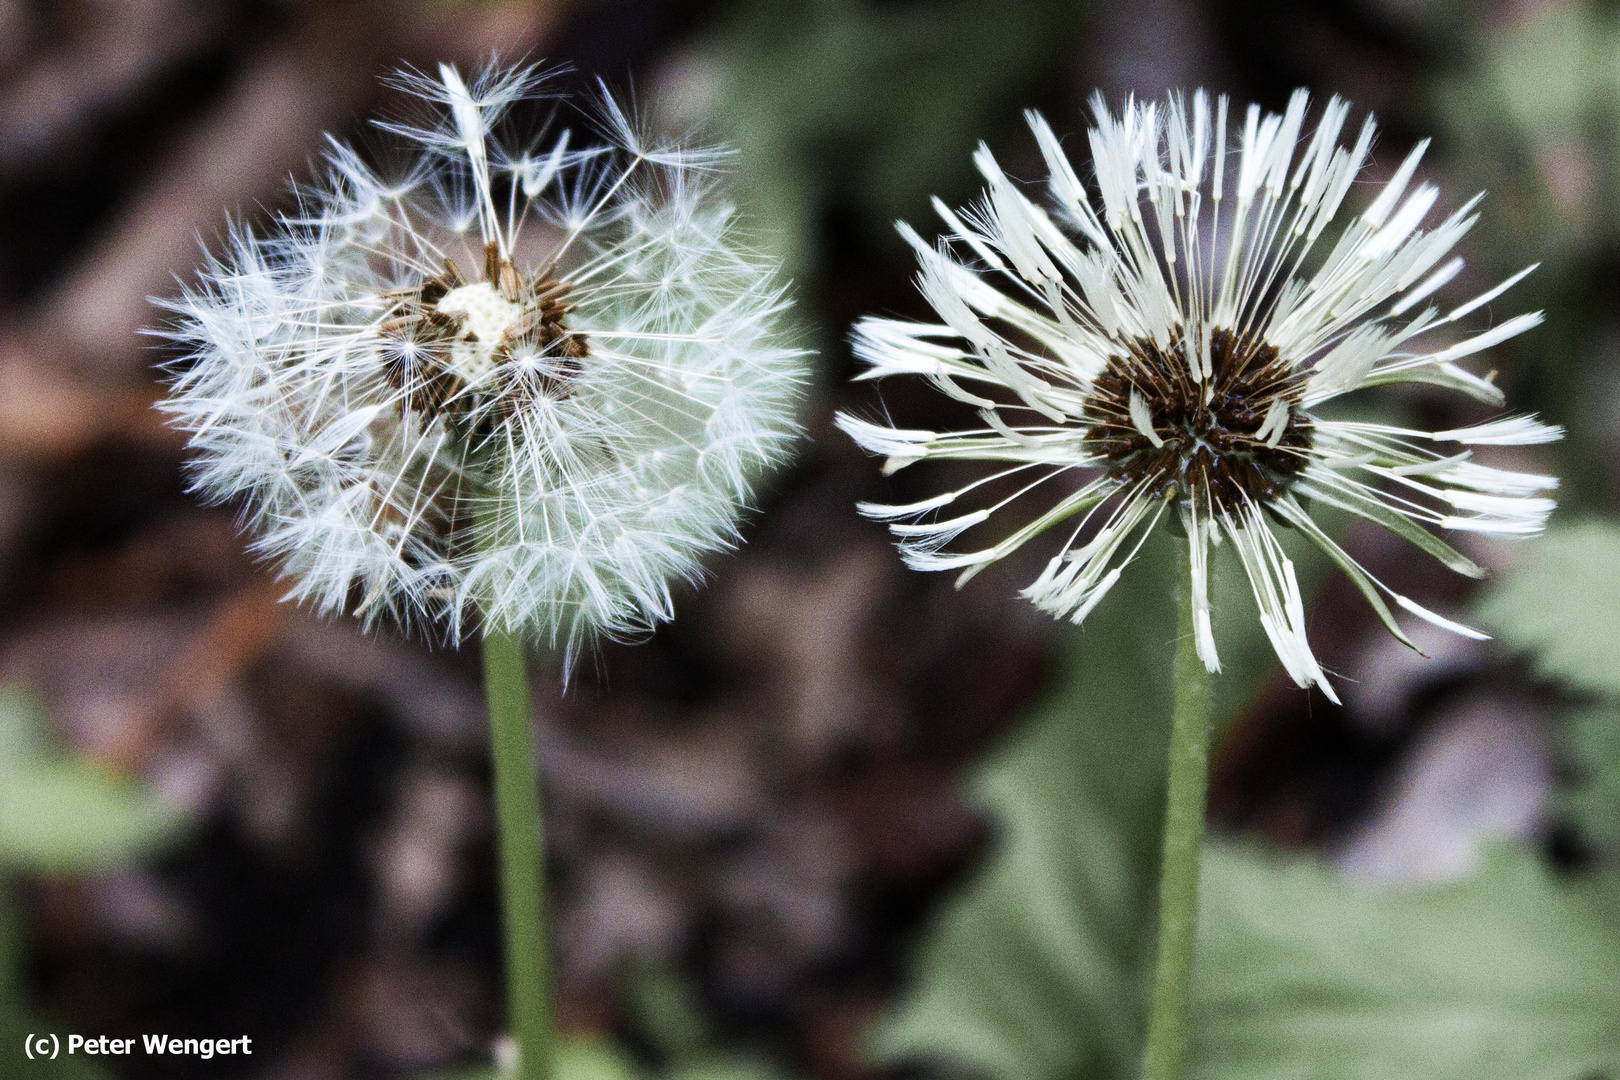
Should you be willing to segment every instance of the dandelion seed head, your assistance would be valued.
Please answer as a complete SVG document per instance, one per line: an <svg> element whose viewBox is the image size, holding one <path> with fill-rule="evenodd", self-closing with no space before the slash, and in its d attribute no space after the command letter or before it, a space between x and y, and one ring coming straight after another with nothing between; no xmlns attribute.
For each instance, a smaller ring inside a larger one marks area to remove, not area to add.
<svg viewBox="0 0 1620 1080"><path fill-rule="evenodd" d="M1500 470L1472 460L1472 446L1529 444L1557 439L1562 431L1526 416L1440 433L1325 418L1318 406L1363 387L1404 383L1438 385L1499 406L1502 392L1463 362L1540 324L1539 312L1459 334L1465 318L1487 309L1533 266L1442 315L1432 299L1463 267L1451 252L1477 219L1477 198L1433 222L1439 190L1417 176L1427 142L1419 143L1361 211L1346 206L1375 139L1370 116L1347 141L1350 104L1333 97L1307 134L1308 97L1298 91L1280 115L1250 105L1242 114L1200 92L1112 109L1094 97L1089 169L1077 168L1044 117L1027 114L1047 171L1047 197L1038 201L1009 179L983 145L973 158L987 185L981 199L965 209L934 203L947 232L936 246L902 223L919 262L918 283L938 322L864 319L856 329L855 353L870 366L861 378L923 375L945 394L977 410L984 426L956 431L902 429L843 414L839 425L894 472L922 460L996 462L994 470L952 492L905 506L862 505L863 513L889 522L909 566L971 576L1049 530L1066 529L1066 540L1023 594L1044 610L1079 623L1101 602L1157 523L1174 514L1191 544L1191 594L1199 656L1218 671L1208 594L1208 548L1230 540L1254 591L1262 625L1293 680L1335 696L1306 639L1303 602L1294 569L1271 529L1277 521L1301 531L1350 577L1393 634L1410 644L1387 603L1451 631L1475 633L1390 590L1321 529L1307 511L1312 502L1337 508L1387 527L1463 574L1482 572L1431 529L1533 535L1552 511L1553 478ZM999 510L1043 498L1017 529L987 547L957 550L961 537L982 535Z"/></svg>
<svg viewBox="0 0 1620 1080"><path fill-rule="evenodd" d="M347 146L333 142L325 181L295 188L295 208L262 234L233 223L224 250L208 257L199 284L167 304L175 319L162 332L181 347L163 407L191 438L194 487L212 501L241 500L256 550L291 580L290 595L325 613L352 612L369 624L386 618L454 641L478 627L542 637L571 655L599 635L636 635L672 615L671 582L696 580L704 556L731 544L760 472L783 457L793 438L804 355L783 340L783 294L771 264L742 244L707 155L663 146L654 155L616 106L596 146L572 131L519 148L500 141L502 118L521 100L540 95L547 77L539 68L489 69L469 80L447 65L434 76L407 70L394 81L433 111L421 123L380 125L419 150L401 176L384 179Z"/></svg>

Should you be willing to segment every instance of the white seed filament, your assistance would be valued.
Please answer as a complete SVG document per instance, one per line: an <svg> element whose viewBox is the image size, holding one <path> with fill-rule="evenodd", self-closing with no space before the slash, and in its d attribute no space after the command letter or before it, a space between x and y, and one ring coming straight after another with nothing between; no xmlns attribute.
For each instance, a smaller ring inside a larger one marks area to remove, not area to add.
<svg viewBox="0 0 1620 1080"><path fill-rule="evenodd" d="M1129 406L1130 417L1134 427L1157 449L1165 445L1164 439L1158 435L1153 426L1151 414L1139 391L1133 386L1130 393Z"/></svg>

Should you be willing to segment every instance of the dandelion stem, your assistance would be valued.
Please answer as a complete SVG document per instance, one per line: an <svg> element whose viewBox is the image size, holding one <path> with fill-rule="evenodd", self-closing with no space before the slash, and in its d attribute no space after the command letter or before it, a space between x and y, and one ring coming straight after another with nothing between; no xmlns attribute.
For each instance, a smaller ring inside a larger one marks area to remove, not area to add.
<svg viewBox="0 0 1620 1080"><path fill-rule="evenodd" d="M505 634L493 632L483 638L483 658L490 719L500 885L504 931L509 1027L519 1051L518 1076L525 1080L549 1080L552 1069L552 1011L539 788L530 723L530 706L524 657L520 642Z"/></svg>
<svg viewBox="0 0 1620 1080"><path fill-rule="evenodd" d="M1161 870L1156 961L1144 1064L1145 1080L1178 1080L1186 1053L1188 1003L1196 929L1200 855L1205 823L1208 761L1208 729L1211 706L1210 677L1196 652L1191 591L1190 544L1183 547L1180 561L1177 646L1174 660L1172 719Z"/></svg>

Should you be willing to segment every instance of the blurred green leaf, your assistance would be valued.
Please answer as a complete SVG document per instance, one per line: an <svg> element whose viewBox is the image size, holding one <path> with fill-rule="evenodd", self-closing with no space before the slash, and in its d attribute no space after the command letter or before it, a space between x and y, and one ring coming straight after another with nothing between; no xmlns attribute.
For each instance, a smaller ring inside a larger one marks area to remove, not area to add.
<svg viewBox="0 0 1620 1080"><path fill-rule="evenodd" d="M28 873L85 872L101 869L150 853L177 833L177 817L143 785L110 777L88 764L70 760L26 764L0 771L0 865Z"/></svg>
<svg viewBox="0 0 1620 1080"><path fill-rule="evenodd" d="M32 699L14 687L0 687L0 867L27 873L89 872L146 855L177 834L178 817L142 784L109 776L91 765L65 755L52 745L43 713Z"/></svg>
<svg viewBox="0 0 1620 1080"><path fill-rule="evenodd" d="M781 1080L784 1074L767 1061L725 1051L716 1044L695 992L672 967L634 957L620 969L620 986L636 1033L650 1044L666 1067L656 1074L664 1080Z"/></svg>
<svg viewBox="0 0 1620 1080"><path fill-rule="evenodd" d="M42 710L30 696L15 686L0 686L0 871L41 872L95 871L147 852L177 833L175 816L144 787L108 777L90 765L68 757L55 747ZM60 1055L54 1060L27 1060L23 1055L24 1037L55 1030L29 1010L18 973L22 959L20 933L5 889L0 889L0 1063L0 1075L59 1080L104 1080L106 1072L83 1057Z"/></svg>
<svg viewBox="0 0 1620 1080"><path fill-rule="evenodd" d="M1546 325L1495 354L1511 399L1521 408L1536 408L1569 428L1570 438L1556 449L1564 505L1608 504L1611 484L1602 462L1612 458L1606 387L1613 384L1613 360L1590 344L1607 333L1612 316L1612 270L1620 219L1614 211L1620 191L1620 22L1609 0L1562 0L1516 7L1508 18L1478 21L1468 4L1449 5L1472 25L1434 37L1448 60L1431 71L1433 122L1443 150L1438 163L1450 176L1453 196L1488 191L1487 210L1470 239L1470 263L1489 277L1503 277L1534 261L1542 267L1514 291L1513 310L1545 309Z"/></svg>
<svg viewBox="0 0 1620 1080"><path fill-rule="evenodd" d="M553 1061L553 1080L638 1080L640 1075L627 1055L611 1043L603 1039L574 1037L558 1040ZM509 1074L504 1074L493 1068L485 1066L467 1070L433 1074L430 1080L509 1080Z"/></svg>
<svg viewBox="0 0 1620 1080"><path fill-rule="evenodd" d="M1053 692L1008 743L978 770L971 787L978 802L1000 825L999 850L972 885L946 906L920 948L913 987L895 1013L874 1028L872 1050L879 1061L946 1060L970 1073L1005 1080L1072 1080L1076 1077L1132 1077L1139 1073L1156 889L1169 706L1169 667L1175 631L1173 548L1169 537L1159 536L1071 640ZM1223 550L1214 587L1217 634L1225 672L1216 679L1215 716L1222 721L1239 710L1274 663L1242 575ZM1300 558L1305 585L1319 576L1318 561Z"/></svg>
<svg viewBox="0 0 1620 1080"><path fill-rule="evenodd" d="M1512 121L1523 131L1579 137L1594 108L1615 92L1614 28L1594 3L1567 2L1547 5L1534 16L1492 40L1483 57L1487 77L1495 85Z"/></svg>
<svg viewBox="0 0 1620 1080"><path fill-rule="evenodd" d="M1510 648L1527 654L1539 673L1572 689L1608 699L1569 711L1562 719L1560 735L1573 772L1560 794L1562 807L1589 840L1620 849L1620 524L1605 520L1592 520L1577 524L1556 526L1529 548L1522 563L1504 576L1480 603L1479 617Z"/></svg>
<svg viewBox="0 0 1620 1080"><path fill-rule="evenodd" d="M15 923L10 895L0 894L0 1010L13 1005L20 1000L21 988L20 968L22 956L20 935Z"/></svg>
<svg viewBox="0 0 1620 1080"><path fill-rule="evenodd" d="M607 1041L595 1039L565 1039L559 1044L553 1074L555 1080L633 1080L638 1075L633 1063L626 1054Z"/></svg>
<svg viewBox="0 0 1620 1080"><path fill-rule="evenodd" d="M1478 606L1479 617L1509 647L1529 654L1538 672L1575 689L1620 697L1620 525L1604 521L1590 521L1554 527L1527 549L1523 562L1492 587Z"/></svg>
<svg viewBox="0 0 1620 1080"><path fill-rule="evenodd" d="M1600 1073L1620 1075L1620 928L1613 895L1555 880L1532 852L1522 848L1496 850L1477 873L1455 885L1394 892L1351 886L1312 860L1274 858L1216 845L1206 853L1198 956L1194 979L1192 1080L1584 1080Z"/></svg>
<svg viewBox="0 0 1620 1080"><path fill-rule="evenodd" d="M0 773L26 763L49 760L56 752L40 707L32 697L16 685L0 684Z"/></svg>
<svg viewBox="0 0 1620 1080"><path fill-rule="evenodd" d="M1561 793L1561 805L1567 816L1579 826L1586 838L1608 848L1620 850L1620 705L1608 704L1574 710L1563 718L1562 728L1564 745L1574 767L1573 775Z"/></svg>
<svg viewBox="0 0 1620 1080"><path fill-rule="evenodd" d="M1008 0L992 5L966 0L927 4L875 4L864 0L747 0L730 6L730 16L706 47L717 68L712 97L701 104L704 116L738 152L737 165L752 223L795 276L811 270L809 252L819 216L834 202L876 222L920 211L942 177L966 177L970 153L999 105L1013 121L1033 84L1045 75L1057 76L1060 60L1090 5L1043 0Z"/></svg>
<svg viewBox="0 0 1620 1080"><path fill-rule="evenodd" d="M565 1038L558 1044L554 1065L553 1080L642 1080L649 1074L638 1068L626 1053L610 1041L596 1038ZM767 1063L733 1056L718 1056L657 1074L663 1080L782 1080L783 1074ZM509 1076L487 1066L460 1071L434 1074L425 1080L509 1080Z"/></svg>
<svg viewBox="0 0 1620 1080"><path fill-rule="evenodd" d="M105 1080L107 1073L81 1056L71 1057L60 1055L54 1060L29 1060L24 1054L24 1039L31 1035L63 1032L33 1015L26 1005L18 972L21 960L20 936L9 896L0 894L0 1077L21 1080Z"/></svg>
<svg viewBox="0 0 1620 1080"><path fill-rule="evenodd" d="M728 1056L674 1069L663 1074L664 1080L781 1080L786 1075L768 1062L739 1057Z"/></svg>
<svg viewBox="0 0 1620 1080"><path fill-rule="evenodd" d="M633 958L621 968L619 983L635 1030L668 1062L677 1066L699 1060L712 1048L711 1035L700 1005L693 991L670 966Z"/></svg>
<svg viewBox="0 0 1620 1080"><path fill-rule="evenodd" d="M1620 27L1605 3L1585 0L1549 4L1480 36L1454 66L1449 64L1435 85L1436 116L1455 141L1449 155L1464 186L1489 188L1495 212L1486 217L1489 234L1501 246L1500 257L1516 265L1535 258L1555 263L1539 286L1555 291L1569 285L1575 259L1611 243L1616 229L1606 208L1617 176L1605 133L1620 111Z"/></svg>

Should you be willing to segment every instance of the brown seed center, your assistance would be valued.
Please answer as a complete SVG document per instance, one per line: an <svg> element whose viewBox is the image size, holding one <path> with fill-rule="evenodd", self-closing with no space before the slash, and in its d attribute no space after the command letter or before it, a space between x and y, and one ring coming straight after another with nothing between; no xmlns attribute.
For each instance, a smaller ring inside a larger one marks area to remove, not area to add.
<svg viewBox="0 0 1620 1080"><path fill-rule="evenodd" d="M1087 448L1105 461L1110 474L1124 486L1144 485L1148 494L1171 494L1194 500L1201 510L1233 512L1248 503L1261 503L1277 498L1305 467L1312 442L1310 419L1298 411L1305 380L1263 340L1216 328L1209 343L1210 374L1195 382L1179 345L1165 351L1150 339L1136 339L1123 354L1111 357L1106 369L1094 382L1086 404L1093 423L1084 436Z"/></svg>

